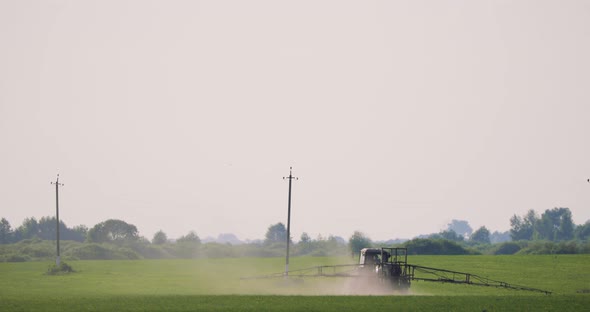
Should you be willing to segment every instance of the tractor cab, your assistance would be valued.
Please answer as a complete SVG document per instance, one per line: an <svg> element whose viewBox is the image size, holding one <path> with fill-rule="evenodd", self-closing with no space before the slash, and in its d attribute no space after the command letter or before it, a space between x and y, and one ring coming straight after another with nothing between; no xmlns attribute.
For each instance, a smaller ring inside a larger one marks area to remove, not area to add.
<svg viewBox="0 0 590 312"><path fill-rule="evenodd" d="M362 265L383 264L387 263L394 264L407 264L407 248L363 248L360 252L359 264Z"/></svg>
<svg viewBox="0 0 590 312"><path fill-rule="evenodd" d="M361 250L360 255L359 264L365 266L378 265L384 262L387 262L390 255L387 251L385 251L380 248L365 248Z"/></svg>

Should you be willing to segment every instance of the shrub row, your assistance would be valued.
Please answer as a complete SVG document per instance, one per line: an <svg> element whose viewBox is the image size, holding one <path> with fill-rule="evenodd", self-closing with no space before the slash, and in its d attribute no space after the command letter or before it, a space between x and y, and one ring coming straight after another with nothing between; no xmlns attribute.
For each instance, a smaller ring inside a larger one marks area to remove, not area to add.
<svg viewBox="0 0 590 312"><path fill-rule="evenodd" d="M156 245L140 240L115 243L82 243L71 241L61 241L61 255L64 260L114 260L137 259L192 258L222 258L245 257L282 257L285 253L285 244L278 243L269 245L257 244L232 245L228 244L210 243L205 244L185 242ZM423 255L458 255L481 254L507 255L518 254L567 254L590 253L590 241L568 241L562 242L540 241L517 241L491 245L487 244L481 245L469 246L456 242L443 239L414 239L397 246L407 247L410 254ZM14 244L0 245L0 262L17 262L47 260L55 258L55 241L51 241L36 239L30 239ZM322 248L307 249L295 243L291 251L292 256L341 256L350 254L346 245L327 245Z"/></svg>
<svg viewBox="0 0 590 312"><path fill-rule="evenodd" d="M590 253L590 241L578 241L572 240L570 241L555 242L551 241L516 241L503 243L493 247L489 253L497 255L526 254L585 254Z"/></svg>
<svg viewBox="0 0 590 312"><path fill-rule="evenodd" d="M465 247L456 242L444 239L428 239L418 238L406 242L402 245L407 248L409 254L420 255L459 255L478 254L478 252L474 250Z"/></svg>

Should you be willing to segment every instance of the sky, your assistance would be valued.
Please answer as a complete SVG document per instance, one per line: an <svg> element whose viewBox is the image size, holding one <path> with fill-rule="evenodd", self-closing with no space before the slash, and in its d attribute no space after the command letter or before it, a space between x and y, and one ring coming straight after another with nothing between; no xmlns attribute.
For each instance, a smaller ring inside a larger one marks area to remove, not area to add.
<svg viewBox="0 0 590 312"><path fill-rule="evenodd" d="M293 172L291 234L296 241L304 231L312 237L334 235L347 239L357 230L377 241L442 231L452 219L467 220L474 230L484 225L493 232L510 230L510 218L533 209L539 213L555 207L569 207L576 225L590 220L590 35L590 2L569 0L463 1L132 1L0 0L0 214L16 228L25 218L55 215L55 187L50 184L60 174L60 217L69 227L81 224L91 227L108 219L120 219L137 226L141 234L149 239L160 229L173 239L194 230L201 238L230 232L242 239L262 239L270 225L287 221L288 181L282 178Z"/></svg>

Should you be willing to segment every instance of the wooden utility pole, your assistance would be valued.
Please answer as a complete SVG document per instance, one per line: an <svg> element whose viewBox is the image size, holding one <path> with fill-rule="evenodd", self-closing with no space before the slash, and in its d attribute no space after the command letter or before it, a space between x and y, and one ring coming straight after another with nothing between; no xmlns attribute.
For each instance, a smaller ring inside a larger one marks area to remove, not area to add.
<svg viewBox="0 0 590 312"><path fill-rule="evenodd" d="M60 264L60 231L59 210L59 186L63 186L64 184L59 183L59 174L57 174L57 177L56 182L51 182L52 186L53 184L55 185L56 195L56 230L57 250L56 265L59 266Z"/></svg>
<svg viewBox="0 0 590 312"><path fill-rule="evenodd" d="M288 179L289 181L288 198L288 210L287 231L287 235L286 256L285 276L288 276L289 270L289 257L290 235L290 225L291 203L291 199L292 181L293 179L298 180L298 178L292 176L292 167L290 167L290 175L287 177L283 177L283 179Z"/></svg>

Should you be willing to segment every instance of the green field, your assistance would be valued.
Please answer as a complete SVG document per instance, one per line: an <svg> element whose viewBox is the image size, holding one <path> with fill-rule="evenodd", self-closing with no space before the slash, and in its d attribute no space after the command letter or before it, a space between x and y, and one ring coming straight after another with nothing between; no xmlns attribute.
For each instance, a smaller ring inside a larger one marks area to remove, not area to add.
<svg viewBox="0 0 590 312"><path fill-rule="evenodd" d="M347 287L354 279L334 278L312 278L287 282L283 280L243 280L239 277L279 272L284 269L284 258L253 258L174 260L84 261L69 262L78 272L60 276L44 275L50 262L0 263L0 311L98 311L135 311L158 310L181 311L225 311L229 310L248 311L353 311L360 310L441 311L585 311L590 304L590 259L590 255L547 255L543 256L410 256L409 263L468 272L515 284L553 291L552 295L476 286L414 282L409 293L383 296L343 296L350 293ZM291 269L329 264L350 263L351 259L302 257L291 259Z"/></svg>

